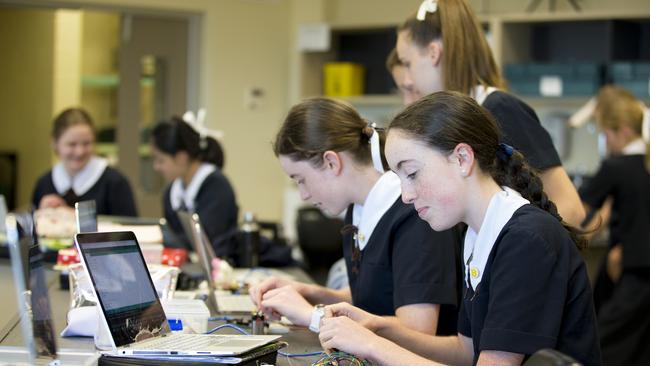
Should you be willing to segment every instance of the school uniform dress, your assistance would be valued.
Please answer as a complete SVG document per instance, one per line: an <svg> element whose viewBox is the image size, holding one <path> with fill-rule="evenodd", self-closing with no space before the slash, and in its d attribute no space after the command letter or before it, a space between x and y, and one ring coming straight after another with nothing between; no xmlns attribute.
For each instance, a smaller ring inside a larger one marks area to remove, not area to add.
<svg viewBox="0 0 650 366"><path fill-rule="evenodd" d="M650 176L645 166L646 145L639 139L625 146L622 155L610 157L604 160L595 176L584 184L579 191L582 200L594 209L600 208L608 197L613 198L612 213L618 220L610 221L610 246L622 244L623 260L623 269L621 279L616 283L612 283L611 293L600 299L602 303L598 315L603 360L606 365L650 365L650 350L648 337L650 333ZM596 286L601 287L605 277L610 281L603 266Z"/></svg>
<svg viewBox="0 0 650 366"><path fill-rule="evenodd" d="M480 86L475 88L471 94L474 99L491 113L496 120L502 134L502 142L512 146L523 154L529 164L534 168L541 171L561 165L561 161L548 132L542 126L538 117L533 109L515 96L492 87L485 88Z"/></svg>
<svg viewBox="0 0 650 366"><path fill-rule="evenodd" d="M557 350L574 358L585 365L597 365L601 364L596 323L591 290L584 261L568 233L554 217L531 204L512 189L506 188L493 196L478 234L469 227L464 244L465 291L459 312L458 327L459 333L472 339L475 365L482 351L495 350L523 354L527 357L540 349L549 348Z"/></svg>
<svg viewBox="0 0 650 366"><path fill-rule="evenodd" d="M427 223L419 218L413 206L402 203L399 178L392 171L383 174L372 189L363 205L352 205L348 210L344 222L358 227L356 234L350 233L343 235L343 249L352 297L352 304L376 315L395 315L395 310L402 306L421 303L442 304L438 324L438 334L455 334L455 321L457 317L457 283L460 237L460 232L453 230L434 232Z"/></svg>
<svg viewBox="0 0 650 366"><path fill-rule="evenodd" d="M176 211L182 210L198 214L203 229L212 243L220 236L232 230L237 227L238 209L233 188L228 180L214 164L203 163L195 173L190 183L185 187L181 179L176 179L165 191L163 197L164 216L178 242L174 244L193 251L193 247L185 233Z"/></svg>
<svg viewBox="0 0 650 366"><path fill-rule="evenodd" d="M137 216L137 212L133 193L127 179L116 170L108 166L106 159L96 157L92 157L83 169L72 178L68 175L62 163L56 164L52 170L40 177L35 186L32 197L33 207L38 207L42 198L49 194L57 194L63 198L69 207L73 207L77 201L94 200L96 205L97 214L104 215L131 216Z"/></svg>

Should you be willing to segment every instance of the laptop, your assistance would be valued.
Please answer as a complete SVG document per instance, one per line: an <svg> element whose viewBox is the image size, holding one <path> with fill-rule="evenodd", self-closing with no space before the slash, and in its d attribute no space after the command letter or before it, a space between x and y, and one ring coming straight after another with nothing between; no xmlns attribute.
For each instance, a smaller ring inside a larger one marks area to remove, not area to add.
<svg viewBox="0 0 650 366"><path fill-rule="evenodd" d="M78 233L87 232L98 232L98 224L96 208L96 204L94 200L88 200L86 201L75 202L75 218L77 231Z"/></svg>
<svg viewBox="0 0 650 366"><path fill-rule="evenodd" d="M212 246L205 232L202 228L198 214L191 214L185 211L176 211L185 232L199 258L199 261L207 281L209 290L208 301L209 306L217 313L226 314L252 314L258 310L249 295L245 294L234 294L229 291L224 291L218 290L212 277L211 268L211 264L215 256Z"/></svg>
<svg viewBox="0 0 650 366"><path fill-rule="evenodd" d="M90 277L95 295L99 302L103 326L106 327L115 355L137 356L156 355L164 356L169 355L222 356L239 355L277 340L279 336L208 335L171 333L166 317L145 264L144 259L136 238L132 232L104 232L100 233L80 233L75 236L75 242L83 264Z"/></svg>
<svg viewBox="0 0 650 366"><path fill-rule="evenodd" d="M34 243L29 226L33 223L30 214L18 215L10 214L5 217L3 210L0 214L0 231L6 232L10 251L14 283L17 295L23 339L27 350L19 349L3 348L0 354L1 364L19 365L26 361L32 365L55 365L66 364L85 365L94 363L98 356L94 352L74 351L69 350L60 352L57 349L55 330L51 315L51 307L48 294L48 287L42 253L38 245Z"/></svg>

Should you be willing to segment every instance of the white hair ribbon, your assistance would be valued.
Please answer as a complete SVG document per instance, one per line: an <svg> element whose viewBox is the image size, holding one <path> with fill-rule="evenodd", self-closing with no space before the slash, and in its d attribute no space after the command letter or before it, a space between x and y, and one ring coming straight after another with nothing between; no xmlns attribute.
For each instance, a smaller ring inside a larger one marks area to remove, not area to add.
<svg viewBox="0 0 650 366"><path fill-rule="evenodd" d="M370 137L369 142L371 146L371 155L374 168L381 173L384 173L383 163L382 162L380 150L380 145L379 134L375 127L377 125L373 122L368 126L372 128L373 132Z"/></svg>
<svg viewBox="0 0 650 366"><path fill-rule="evenodd" d="M420 21L424 21L426 18L426 14L429 13L435 13L437 10L437 0L424 0L421 4L418 10L416 18Z"/></svg>
<svg viewBox="0 0 650 366"><path fill-rule="evenodd" d="M210 129L205 126L205 121L206 111L204 108L200 108L195 116L193 111L188 111L183 114L182 119L190 125L194 131L198 133L200 137L200 142L202 150L207 146L206 139L207 137L211 137L217 140L223 139L223 132L219 130L214 130Z"/></svg>

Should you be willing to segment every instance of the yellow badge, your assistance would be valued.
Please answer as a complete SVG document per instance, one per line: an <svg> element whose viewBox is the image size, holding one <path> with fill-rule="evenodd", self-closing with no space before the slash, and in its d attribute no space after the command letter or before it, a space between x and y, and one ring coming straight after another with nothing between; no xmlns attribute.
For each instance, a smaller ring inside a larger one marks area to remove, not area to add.
<svg viewBox="0 0 650 366"><path fill-rule="evenodd" d="M470 270L470 274L472 278L478 278L479 274L479 272L478 268L474 267L473 266Z"/></svg>
<svg viewBox="0 0 650 366"><path fill-rule="evenodd" d="M359 233L358 236L359 241L364 242L365 240L365 236L361 233Z"/></svg>

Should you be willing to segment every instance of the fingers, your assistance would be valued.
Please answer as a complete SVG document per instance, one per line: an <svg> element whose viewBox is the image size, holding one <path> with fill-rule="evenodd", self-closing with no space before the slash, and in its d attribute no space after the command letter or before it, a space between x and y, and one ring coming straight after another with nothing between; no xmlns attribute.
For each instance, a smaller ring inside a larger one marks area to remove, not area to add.
<svg viewBox="0 0 650 366"><path fill-rule="evenodd" d="M278 287L277 282L277 278L273 277L265 280L252 288L250 292L250 295L254 303L260 308L264 294L270 290L274 289L274 288Z"/></svg>

